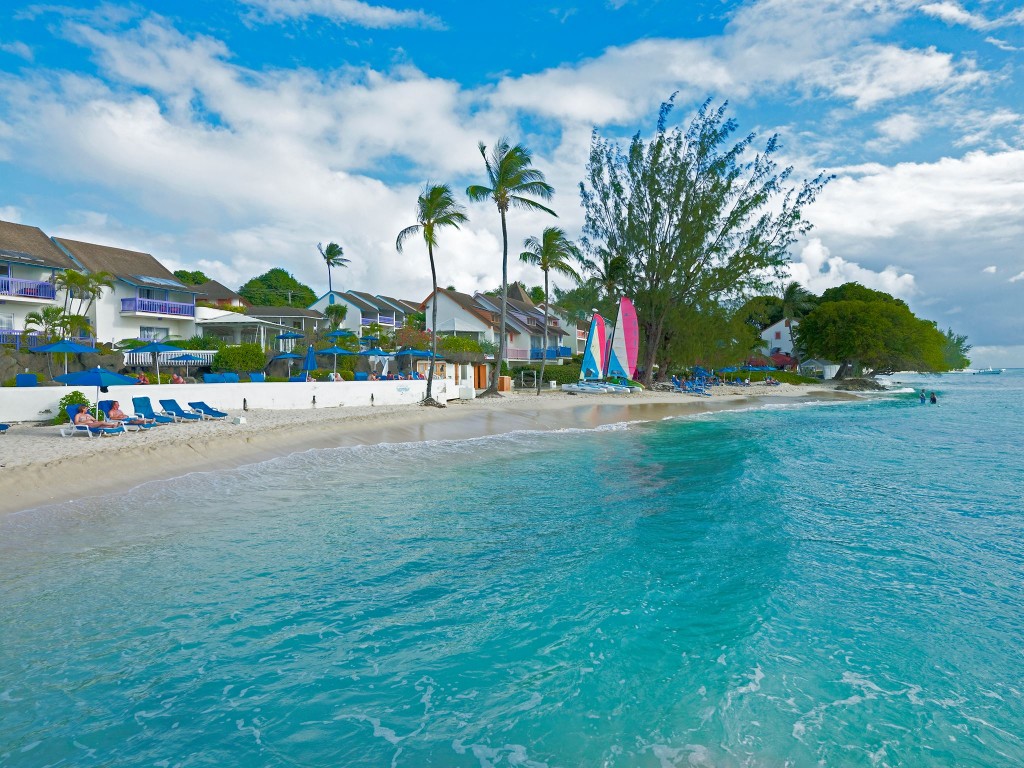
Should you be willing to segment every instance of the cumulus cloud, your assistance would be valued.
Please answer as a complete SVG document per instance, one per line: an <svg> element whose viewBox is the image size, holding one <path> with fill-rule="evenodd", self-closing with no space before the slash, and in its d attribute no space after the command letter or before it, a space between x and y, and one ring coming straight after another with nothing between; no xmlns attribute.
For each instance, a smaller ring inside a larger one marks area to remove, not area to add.
<svg viewBox="0 0 1024 768"><path fill-rule="evenodd" d="M1008 279L1008 283L1015 283L1024 280L1024 271L1021 272Z"/></svg>
<svg viewBox="0 0 1024 768"><path fill-rule="evenodd" d="M442 29L444 25L439 18L420 10L401 10L381 5L376 5L358 0L239 0L252 9L254 18L266 22L275 22L313 17L319 17L343 24L350 24L371 28L416 27Z"/></svg>
<svg viewBox="0 0 1024 768"><path fill-rule="evenodd" d="M984 273L991 274L995 274L997 271L997 267L993 265L985 267L982 271Z"/></svg>
<svg viewBox="0 0 1024 768"><path fill-rule="evenodd" d="M941 2L927 3L920 6L920 10L927 15L937 18L951 25L961 25L977 31L982 31L1024 23L1024 9L1018 9L996 19L989 19L979 14L968 11L958 4L949 0L944 0Z"/></svg>
<svg viewBox="0 0 1024 768"><path fill-rule="evenodd" d="M7 43L0 43L0 50L18 57L30 62L34 61L34 54L31 48L23 42L19 41L15 41Z"/></svg>
<svg viewBox="0 0 1024 768"><path fill-rule="evenodd" d="M0 220L17 223L22 223L21 210L17 207L7 205L9 206L0 206Z"/></svg>
<svg viewBox="0 0 1024 768"><path fill-rule="evenodd" d="M818 295L825 290L849 282L857 282L867 287L906 299L917 293L914 275L901 271L895 266L887 266L880 271L873 271L831 253L819 238L812 238L802 249L797 260L790 263L789 268L790 277Z"/></svg>

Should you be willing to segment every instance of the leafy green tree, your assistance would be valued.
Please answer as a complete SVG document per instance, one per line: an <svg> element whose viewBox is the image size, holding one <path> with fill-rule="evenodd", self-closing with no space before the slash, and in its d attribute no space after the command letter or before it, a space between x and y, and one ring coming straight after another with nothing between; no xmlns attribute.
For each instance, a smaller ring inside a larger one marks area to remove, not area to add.
<svg viewBox="0 0 1024 768"><path fill-rule="evenodd" d="M180 269L173 272L174 276L183 283L187 285L200 285L210 281L210 278L203 272L199 270L188 270Z"/></svg>
<svg viewBox="0 0 1024 768"><path fill-rule="evenodd" d="M261 306L275 306L308 307L316 301L317 297L312 288L296 280L292 275L282 268L272 268L263 274L252 278L239 289L238 293L252 305Z"/></svg>
<svg viewBox="0 0 1024 768"><path fill-rule="evenodd" d="M543 355L541 360L540 375L537 380L537 395L541 395L541 389L547 356L549 314L549 277L551 270L577 282L581 279L573 266L574 262L579 263L582 259L582 255L576 244L566 237L565 231L557 227L544 228L541 238L529 237L524 242L525 251L520 254L521 261L539 267L544 274L543 300L544 308Z"/></svg>
<svg viewBox="0 0 1024 768"><path fill-rule="evenodd" d="M792 329L792 322L801 318L816 306L817 297L794 280L782 287L781 304L783 319L787 320ZM793 353L797 361L798 368L801 356L799 345L794 338Z"/></svg>
<svg viewBox="0 0 1024 768"><path fill-rule="evenodd" d="M328 320L332 330L338 329L345 320L347 316L348 307L343 304L328 305L323 311Z"/></svg>
<svg viewBox="0 0 1024 768"><path fill-rule="evenodd" d="M66 270L56 275L54 281L55 287L65 292L64 312L69 315L76 315L87 317L96 299L101 297L105 290L112 289L115 278L110 273L103 271L91 273L74 270Z"/></svg>
<svg viewBox="0 0 1024 768"><path fill-rule="evenodd" d="M317 247L327 267L329 280L329 293L333 290L332 286L331 271L333 267L346 267L350 260L344 257L344 252L342 246L331 241L325 248L322 243L318 243Z"/></svg>
<svg viewBox="0 0 1024 768"><path fill-rule="evenodd" d="M450 186L446 184L441 185L428 183L418 198L416 216L417 223L403 229L396 238L396 249L401 254L405 241L416 235L421 235L427 249L432 278L432 313L430 333L431 345L431 353L436 355L437 345L437 276L434 252L438 242L437 237L440 230L449 227L460 230L461 225L468 221L464 208L456 202ZM437 405L436 401L432 398L432 388L435 365L431 364L428 369L427 387L424 403Z"/></svg>
<svg viewBox="0 0 1024 768"><path fill-rule="evenodd" d="M849 283L823 292L821 303L804 318L797 331L799 341L809 354L837 361L841 366L836 378L842 378L851 373L874 375L906 370L933 372L948 370L960 359L949 353L950 336L938 330L933 322L916 317L904 302L880 291L875 291L855 283ZM966 338L953 335L952 340L962 348L966 343Z"/></svg>
<svg viewBox="0 0 1024 768"><path fill-rule="evenodd" d="M967 336L956 334L951 327L945 333L946 340L944 346L944 359L948 370L956 370L964 368L970 365L970 359L967 353L973 348L967 341Z"/></svg>
<svg viewBox="0 0 1024 768"><path fill-rule="evenodd" d="M645 383L651 384L655 364L665 350L671 315L731 301L767 287L768 280L779 273L795 240L811 228L803 213L829 178L823 175L798 184L791 182L792 168L781 169L775 159L781 147L777 136L770 137L760 151L755 151L753 133L732 144L737 122L725 117L726 104L714 110L706 101L685 130L666 125L673 105L671 99L661 107L654 136L646 141L638 131L626 149L593 133L586 178L579 186L585 215L584 244L594 259L611 266L617 258L627 262L621 286L635 301L644 344L641 365Z"/></svg>
<svg viewBox="0 0 1024 768"><path fill-rule="evenodd" d="M531 300L535 304L539 304L543 302L546 302L547 298L546 292L543 286L536 285L529 288L527 292Z"/></svg>
<svg viewBox="0 0 1024 768"><path fill-rule="evenodd" d="M465 190L471 201L493 200L500 216L503 242L502 263L502 284L498 355L490 385L484 394L496 394L501 365L505 360L507 344L508 244L507 215L511 208L546 212L554 216L555 212L535 200L550 200L555 190L545 180L544 174L533 166L531 152L521 144L511 146L506 138L500 138L488 157L486 144L480 143L479 150L484 161L487 177L487 185L471 185Z"/></svg>
<svg viewBox="0 0 1024 768"><path fill-rule="evenodd" d="M52 306L46 306L37 311L27 313L24 320L25 331L34 330L46 339L47 343L65 338L69 328L69 317L60 307Z"/></svg>

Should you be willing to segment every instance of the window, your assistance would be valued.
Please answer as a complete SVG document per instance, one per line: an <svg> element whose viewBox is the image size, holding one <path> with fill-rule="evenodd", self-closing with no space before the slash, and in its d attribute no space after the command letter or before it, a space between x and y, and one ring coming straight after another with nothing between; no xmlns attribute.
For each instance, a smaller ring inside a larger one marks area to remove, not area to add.
<svg viewBox="0 0 1024 768"><path fill-rule="evenodd" d="M0 263L0 277L10 277L10 263Z"/></svg>
<svg viewBox="0 0 1024 768"><path fill-rule="evenodd" d="M144 326L140 328L139 339L147 341L162 341L168 338L170 334L169 328L163 327L148 327Z"/></svg>
<svg viewBox="0 0 1024 768"><path fill-rule="evenodd" d="M332 293L330 294L329 295L329 304L333 305L336 303L336 299L335 295Z"/></svg>
<svg viewBox="0 0 1024 768"><path fill-rule="evenodd" d="M781 331L776 331L774 337L777 340L781 340Z"/></svg>
<svg viewBox="0 0 1024 768"><path fill-rule="evenodd" d="M7 330L14 330L14 318L13 314L0 314L0 331Z"/></svg>
<svg viewBox="0 0 1024 768"><path fill-rule="evenodd" d="M164 290L149 288L138 288L138 298L161 301L167 300L168 292Z"/></svg>

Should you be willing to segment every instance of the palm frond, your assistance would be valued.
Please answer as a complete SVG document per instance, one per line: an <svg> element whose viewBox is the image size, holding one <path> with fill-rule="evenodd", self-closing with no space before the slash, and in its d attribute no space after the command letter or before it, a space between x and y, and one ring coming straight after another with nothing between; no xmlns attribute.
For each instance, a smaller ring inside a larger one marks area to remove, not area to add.
<svg viewBox="0 0 1024 768"><path fill-rule="evenodd" d="M398 235L396 241L396 250L402 254L405 241L409 238L417 234L420 230L422 226L418 225L412 225L402 230Z"/></svg>

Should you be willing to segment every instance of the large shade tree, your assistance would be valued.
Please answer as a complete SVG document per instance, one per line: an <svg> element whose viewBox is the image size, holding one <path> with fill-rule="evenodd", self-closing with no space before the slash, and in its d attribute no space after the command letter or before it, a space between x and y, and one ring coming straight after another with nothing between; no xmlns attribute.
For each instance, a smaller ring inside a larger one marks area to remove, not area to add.
<svg viewBox="0 0 1024 768"><path fill-rule="evenodd" d="M579 283L580 277L573 265L581 261L582 255L577 245L569 239L560 227L547 227L543 232L541 238L529 237L524 242L524 249L519 258L524 262L540 268L544 274L543 302L544 311L543 349L540 374L537 381L537 395L541 395L541 389L547 357L550 291L549 275L553 271Z"/></svg>
<svg viewBox="0 0 1024 768"><path fill-rule="evenodd" d="M316 301L317 297L312 288L296 280L292 275L282 268L272 268L263 274L252 278L239 288L238 293L251 304L257 306L277 306L308 307Z"/></svg>
<svg viewBox="0 0 1024 768"><path fill-rule="evenodd" d="M824 175L799 183L791 182L792 168L780 168L775 158L781 148L777 137L771 136L758 151L753 133L734 142L737 122L726 117L726 104L714 110L706 101L686 128L669 128L668 121L673 105L671 99L662 105L653 137L645 140L638 131L626 148L594 132L586 176L579 186L585 214L584 244L595 260L623 259L627 266L622 288L633 297L642 334L643 352L640 365L646 383L651 383L655 366L665 352L673 315L736 300L766 287L781 271L793 242L811 228L803 213L829 178Z"/></svg>
<svg viewBox="0 0 1024 768"><path fill-rule="evenodd" d="M450 186L428 183L417 200L416 217L417 223L402 230L396 239L396 249L401 253L407 240L417 234L421 235L427 248L432 278L432 313L430 333L430 348L432 355L436 355L437 347L437 276L434 251L438 243L438 234L440 230L449 227L457 229L468 220L463 207L456 202ZM438 405L432 396L432 388L434 373L434 360L432 356L428 370L426 394L424 404Z"/></svg>
<svg viewBox="0 0 1024 768"><path fill-rule="evenodd" d="M553 211L536 200L551 200L554 190L545 180L544 173L533 167L532 154L522 144L510 145L508 139L503 137L499 139L489 155L485 144L479 143L479 151L484 161L487 178L487 185L472 185L467 188L467 196L474 201L491 200L497 208L501 222L503 246L502 259L502 287L499 329L500 336L495 367L489 387L484 394L496 394L501 365L505 359L507 346L508 252L507 214L511 209L534 210L556 215Z"/></svg>

